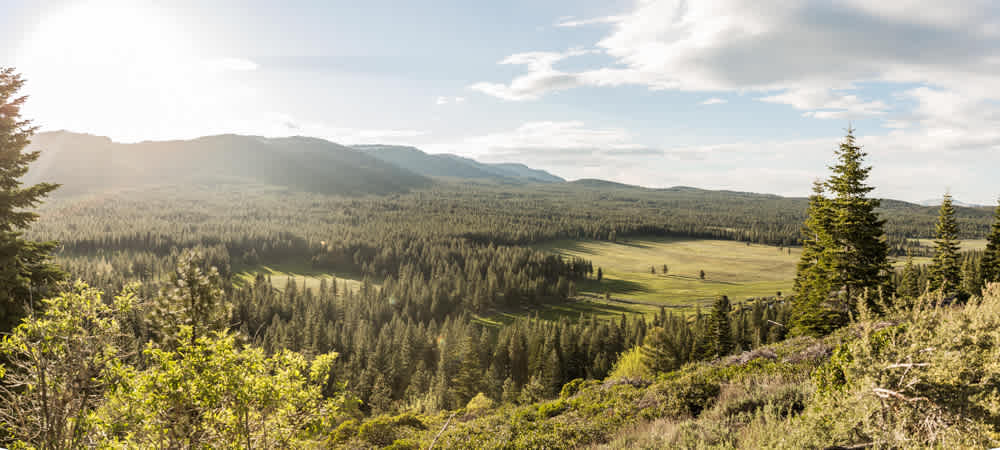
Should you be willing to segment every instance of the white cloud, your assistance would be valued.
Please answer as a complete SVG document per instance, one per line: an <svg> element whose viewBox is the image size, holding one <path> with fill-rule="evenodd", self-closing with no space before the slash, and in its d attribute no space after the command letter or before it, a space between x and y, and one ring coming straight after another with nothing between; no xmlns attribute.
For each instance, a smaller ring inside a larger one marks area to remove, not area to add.
<svg viewBox="0 0 1000 450"><path fill-rule="evenodd" d="M659 89L724 92L754 90L778 96L829 89L851 89L857 82L926 83L952 89L977 86L980 94L1000 97L1000 82L995 77L1000 35L987 30L1000 30L997 8L984 0L958 0L944 4L932 1L876 2L853 0L848 4L770 0L747 2L735 0L642 0L629 13L581 21L566 18L558 23L569 27L597 23L613 23L612 31L592 46L615 60L612 64L574 72L554 70L553 64L573 54L534 52L515 54L502 63L526 64L527 72L507 84L488 82L474 84L477 90L508 100L534 100L549 92L587 85L606 86L633 84ZM851 106L815 115L827 117L839 111L848 114L875 114L884 109L877 101L841 98Z"/></svg>
<svg viewBox="0 0 1000 450"><path fill-rule="evenodd" d="M786 104L800 110L809 110L803 115L819 118L855 118L885 114L889 107L883 101L865 101L854 95L837 92L830 89L817 88L809 89L791 89L779 94L765 97L758 99L765 102Z"/></svg>
<svg viewBox="0 0 1000 450"><path fill-rule="evenodd" d="M600 17L587 19L578 19L571 17L562 18L556 22L556 27L579 27L600 24L612 24L617 23L624 19L624 16L608 16L604 17Z"/></svg>
<svg viewBox="0 0 1000 450"><path fill-rule="evenodd" d="M714 97L703 101L699 104L706 105L710 105L723 104L727 103L727 100L718 97Z"/></svg>
<svg viewBox="0 0 1000 450"><path fill-rule="evenodd" d="M566 52L530 52L511 55L499 63L507 65L524 65L529 69L528 73L513 80L508 84L482 82L471 85L471 89L505 100L512 101L535 100L545 93L567 89L583 85L578 75L566 73L555 69L553 65L567 58L589 53L583 50L573 49Z"/></svg>

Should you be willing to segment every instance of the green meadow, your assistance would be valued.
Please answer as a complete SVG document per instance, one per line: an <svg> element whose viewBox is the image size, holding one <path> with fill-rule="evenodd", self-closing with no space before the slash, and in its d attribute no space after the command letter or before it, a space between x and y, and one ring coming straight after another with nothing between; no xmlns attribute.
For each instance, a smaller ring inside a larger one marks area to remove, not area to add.
<svg viewBox="0 0 1000 450"><path fill-rule="evenodd" d="M300 289L304 286L308 289L316 291L320 288L321 281L325 279L329 284L335 276L338 286L338 290L342 291L345 287L354 293L360 289L361 283L357 276L349 274L337 274L313 270L296 264L274 264L272 265L262 265L240 268L235 274L233 283L240 285L253 282L255 276L259 273L269 277L274 288L284 291L289 283L294 281Z"/></svg>
<svg viewBox="0 0 1000 450"><path fill-rule="evenodd" d="M726 295L737 302L753 297L774 296L779 292L786 293L792 290L796 264L802 251L797 248L785 248L732 241L651 237L621 240L617 242L562 240L534 246L534 248L567 257L581 257L593 262L596 271L599 266L604 274L601 281L590 279L577 283L578 296L574 301L532 309L505 312L478 319L482 322L492 324L508 323L525 315L537 316L544 319L553 319L594 315L600 318L614 318L624 314L654 314L663 306L672 311L689 312L700 306L707 306L717 295ZM663 273L663 265L667 265L667 272ZM704 280L699 274L705 272Z"/></svg>
<svg viewBox="0 0 1000 450"><path fill-rule="evenodd" d="M726 295L736 302L751 297L772 296L779 292L790 292L800 252L799 248L785 248L731 241L672 238L642 238L615 242L585 241L559 241L536 247L568 257L582 257L590 260L604 272L602 281L588 280L577 285L580 294L602 296L609 293L612 298L658 306L689 307L706 304L719 295ZM667 265L667 273L663 272L663 265ZM700 275L701 270L706 273L703 279Z"/></svg>

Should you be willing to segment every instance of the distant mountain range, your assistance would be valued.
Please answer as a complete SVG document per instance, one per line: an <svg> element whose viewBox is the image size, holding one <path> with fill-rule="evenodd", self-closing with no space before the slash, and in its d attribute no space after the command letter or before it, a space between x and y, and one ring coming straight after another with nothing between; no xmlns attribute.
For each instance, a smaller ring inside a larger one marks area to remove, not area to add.
<svg viewBox="0 0 1000 450"><path fill-rule="evenodd" d="M920 201L915 203L923 206L940 206L943 200L940 198L932 199ZM955 206L958 206L975 208L988 207L985 205L974 204L963 202L953 199L952 201Z"/></svg>
<svg viewBox="0 0 1000 450"><path fill-rule="evenodd" d="M379 159L407 169L424 176L470 179L488 179L529 182L550 183L564 182L564 179L543 170L533 169L522 164L514 163L503 163L493 164L481 163L472 159L450 154L428 154L416 148L407 146L375 145L357 145L353 147Z"/></svg>
<svg viewBox="0 0 1000 450"><path fill-rule="evenodd" d="M453 154L429 154L413 147L386 145L367 145L345 146L317 138L302 137L270 138L227 134L183 140L131 143L116 143L106 137L62 131L38 133L28 150L41 150L41 155L23 180L27 183L46 181L59 183L64 186L55 193L60 196L117 190L182 185L212 186L250 184L278 186L294 190L341 195L392 194L431 186L437 180L471 181L504 184L559 184L568 189L594 190L604 192L655 192L707 202L737 199L773 200L784 198L772 194L711 190L680 186L668 188L650 188L597 179L582 179L569 182L548 172L516 163L487 164ZM881 206L886 209L938 206L940 198L915 204L886 199ZM985 210L992 209L955 201L956 206Z"/></svg>
<svg viewBox="0 0 1000 450"><path fill-rule="evenodd" d="M106 137L62 131L38 133L28 150L41 150L41 155L24 179L28 183L47 181L63 184L57 195L69 195L119 189L130 189L156 186L258 184L279 186L301 191L350 195L396 193L429 186L433 183L432 177L542 183L563 182L562 178L519 164L485 164L455 155L431 155L414 148L378 145L350 147L315 138L303 137L273 138L237 135L220 135L184 140L131 143L116 143Z"/></svg>

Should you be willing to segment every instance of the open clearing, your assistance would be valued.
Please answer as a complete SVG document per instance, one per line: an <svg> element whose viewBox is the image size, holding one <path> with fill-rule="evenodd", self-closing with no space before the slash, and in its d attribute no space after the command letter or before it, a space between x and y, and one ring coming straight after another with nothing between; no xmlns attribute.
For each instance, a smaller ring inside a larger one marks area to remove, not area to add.
<svg viewBox="0 0 1000 450"><path fill-rule="evenodd" d="M986 249L987 241L984 239L977 239L975 240L964 240L960 241L960 251L964 252L982 250ZM917 256L912 258L915 265L928 265L933 262L933 258L928 256ZM904 267L907 259L905 255L891 258L894 267L898 269ZM927 251L933 251L935 246L934 239L917 239L922 247L926 247Z"/></svg>
<svg viewBox="0 0 1000 450"><path fill-rule="evenodd" d="M742 301L749 297L772 296L779 292L791 292L796 264L802 251L797 248L785 248L732 241L676 238L636 238L617 242L562 240L534 247L569 257L579 257L591 260L596 268L603 268L603 281L589 280L578 284L578 291L584 295L601 297L607 292L615 299L640 302L645 305L620 304L634 310L636 306L659 305L674 307L691 307L708 304L718 295L728 295L732 301ZM700 270L706 271L705 280L699 277ZM662 270L664 263L669 267L665 275Z"/></svg>
<svg viewBox="0 0 1000 450"><path fill-rule="evenodd" d="M345 285L351 292L356 292L360 289L361 281L350 276L317 271L290 264L274 264L240 268L235 274L235 284L252 283L257 273L263 274L270 277L272 285L276 288L283 291L287 286L289 282L294 280L301 289L304 282L306 288L317 291L324 278L328 283L336 276L339 291L343 292Z"/></svg>

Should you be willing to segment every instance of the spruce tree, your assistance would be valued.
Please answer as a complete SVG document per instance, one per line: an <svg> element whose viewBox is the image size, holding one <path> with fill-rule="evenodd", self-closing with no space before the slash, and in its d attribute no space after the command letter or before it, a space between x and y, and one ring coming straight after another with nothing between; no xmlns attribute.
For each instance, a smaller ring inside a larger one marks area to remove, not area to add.
<svg viewBox="0 0 1000 450"><path fill-rule="evenodd" d="M922 292L922 289L920 285L920 275L918 270L914 264L912 256L908 256L902 273L900 282L897 293L901 297L909 299L914 299L920 296Z"/></svg>
<svg viewBox="0 0 1000 450"><path fill-rule="evenodd" d="M170 346L177 345L181 326L189 326L192 330L189 337L192 346L197 338L227 327L229 316L229 306L223 297L222 280L215 266L203 271L204 257L198 252L189 250L182 253L179 257L177 267L170 276L169 284L162 288L149 311L151 323L161 342ZM289 280L285 296L294 289L295 283Z"/></svg>
<svg viewBox="0 0 1000 450"><path fill-rule="evenodd" d="M961 292L967 296L978 296L981 294L982 286L982 282L979 267L974 258L970 257L966 257L962 263L961 272Z"/></svg>
<svg viewBox="0 0 1000 450"><path fill-rule="evenodd" d="M50 262L50 254L57 244L53 242L37 242L24 239L23 232L38 218L37 214L24 210L37 206L43 198L57 188L58 184L42 183L24 187L20 179L28 172L29 164L39 157L39 151L25 152L37 127L32 126L31 121L21 118L20 109L27 97L17 95L25 81L11 68L0 68L0 332L10 331L25 313L25 306L39 299L45 288L64 277L63 272Z"/></svg>
<svg viewBox="0 0 1000 450"><path fill-rule="evenodd" d="M710 330L714 354L718 357L727 355L733 351L734 343L730 319L729 315L731 307L728 297L724 295L720 295L714 303L711 315Z"/></svg>
<svg viewBox="0 0 1000 450"><path fill-rule="evenodd" d="M664 327L656 327L647 336L643 345L640 350L643 362L646 367L652 371L657 372L663 372L675 369L680 364L676 357L678 350L674 347L674 343L667 331Z"/></svg>
<svg viewBox="0 0 1000 450"><path fill-rule="evenodd" d="M939 218L936 227L935 252L930 270L931 284L933 289L941 289L945 292L951 292L959 288L961 264L959 252L958 229L951 194L945 194L939 212Z"/></svg>
<svg viewBox="0 0 1000 450"><path fill-rule="evenodd" d="M831 194L831 230L835 241L832 249L835 288L842 289L849 305L853 297L860 295L867 289L875 289L887 285L891 269L888 259L888 245L884 239L883 222L875 211L880 205L880 200L866 197L875 188L865 184L872 167L864 167L864 159L867 155L855 141L853 130L849 128L844 140L836 152L838 163L830 168L834 172L826 183L826 188ZM869 299L875 299L876 295L869 295Z"/></svg>
<svg viewBox="0 0 1000 450"><path fill-rule="evenodd" d="M831 201L825 197L825 188L822 182L814 182L813 195L810 196L807 217L802 229L803 247L794 284L796 293L793 305L795 311L792 329L794 334L820 335L828 332L843 324L846 317L845 311L841 308L832 309L828 301L833 288L833 252L834 240L831 229L832 220Z"/></svg>
<svg viewBox="0 0 1000 450"><path fill-rule="evenodd" d="M998 200L998 205L995 212L995 219L989 235L987 239L987 245L982 258L980 271L984 283L990 283L1000 282L1000 200Z"/></svg>

